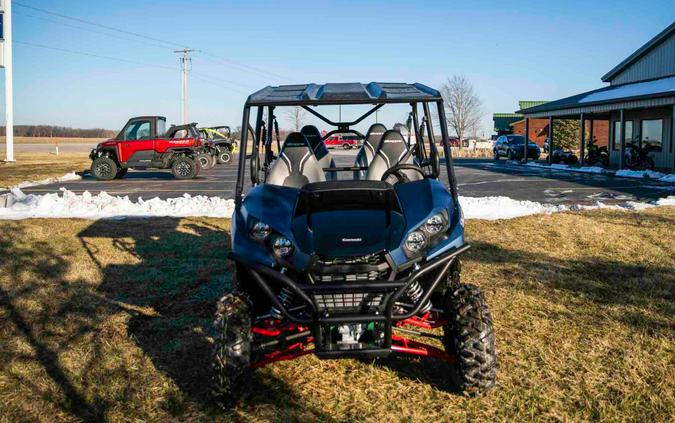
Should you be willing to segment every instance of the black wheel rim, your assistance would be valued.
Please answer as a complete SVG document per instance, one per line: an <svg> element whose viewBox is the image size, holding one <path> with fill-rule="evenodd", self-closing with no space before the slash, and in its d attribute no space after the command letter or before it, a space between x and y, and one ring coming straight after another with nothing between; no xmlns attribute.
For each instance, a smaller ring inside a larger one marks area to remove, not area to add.
<svg viewBox="0 0 675 423"><path fill-rule="evenodd" d="M192 169L190 164L184 161L182 161L177 164L176 169L176 173L180 176L185 177L190 175Z"/></svg>
<svg viewBox="0 0 675 423"><path fill-rule="evenodd" d="M98 163L96 166L96 174L100 177L104 177L102 178L108 177L112 175L112 168L110 164L105 162L101 162L103 163Z"/></svg>

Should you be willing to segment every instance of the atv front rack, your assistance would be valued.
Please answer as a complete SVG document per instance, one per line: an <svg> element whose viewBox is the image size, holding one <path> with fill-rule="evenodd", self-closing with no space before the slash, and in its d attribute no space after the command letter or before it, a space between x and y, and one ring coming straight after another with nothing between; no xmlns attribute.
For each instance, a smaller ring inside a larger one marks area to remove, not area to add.
<svg viewBox="0 0 675 423"><path fill-rule="evenodd" d="M309 284L295 282L285 274L274 269L252 262L234 253L229 253L229 258L246 268L252 279L273 305L290 323L309 331L315 346L322 345L321 325L331 325L349 323L365 323L382 322L384 331L382 347L348 350L339 349L325 350L317 348L308 352L301 342L294 346L301 355L312 352L323 358L351 356L387 356L393 351L413 354L442 356L451 362L450 358L441 350L392 334L393 327L403 323L428 329L438 327L429 325L426 320L417 316L447 273L457 256L468 249L469 244L450 250L414 269L410 275L404 278L395 280L345 281L334 283L325 283ZM331 313L321 308L315 299L315 294L364 292L385 293L383 308L363 313ZM423 295L404 313L395 313L395 305L408 288L422 277L429 275L434 271L438 271L429 284L425 287ZM294 293L309 310L308 317L298 316L281 303L268 281L274 281Z"/></svg>

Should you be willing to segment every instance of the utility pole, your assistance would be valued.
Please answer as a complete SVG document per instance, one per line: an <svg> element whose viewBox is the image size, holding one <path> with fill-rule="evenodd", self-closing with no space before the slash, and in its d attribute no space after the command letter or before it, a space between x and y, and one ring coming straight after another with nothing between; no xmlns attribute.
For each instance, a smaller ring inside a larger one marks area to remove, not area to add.
<svg viewBox="0 0 675 423"><path fill-rule="evenodd" d="M5 109L6 131L6 162L14 162L13 129L13 92L12 53L11 0L0 0L0 67L5 67Z"/></svg>
<svg viewBox="0 0 675 423"><path fill-rule="evenodd" d="M182 94L181 111L181 117L183 125L188 124L188 117L187 98L188 94L187 83L187 73L191 68L191 59L188 55L195 50L186 48L184 49L173 51L176 53L181 53L182 55L180 58L181 65L182 79L182 83L181 90Z"/></svg>

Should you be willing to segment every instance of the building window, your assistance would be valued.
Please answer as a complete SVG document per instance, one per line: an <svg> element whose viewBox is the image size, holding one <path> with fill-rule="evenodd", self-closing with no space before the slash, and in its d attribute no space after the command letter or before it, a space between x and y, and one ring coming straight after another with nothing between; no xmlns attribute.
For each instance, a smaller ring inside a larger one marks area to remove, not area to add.
<svg viewBox="0 0 675 423"><path fill-rule="evenodd" d="M621 121L614 121L613 142L613 150L621 150L621 144L619 140ZM633 130L633 121L625 121L625 137L626 145L630 145L632 143L633 135L632 136Z"/></svg>
<svg viewBox="0 0 675 423"><path fill-rule="evenodd" d="M663 119L655 119L653 120L641 120L641 139L642 147L649 151L662 151Z"/></svg>

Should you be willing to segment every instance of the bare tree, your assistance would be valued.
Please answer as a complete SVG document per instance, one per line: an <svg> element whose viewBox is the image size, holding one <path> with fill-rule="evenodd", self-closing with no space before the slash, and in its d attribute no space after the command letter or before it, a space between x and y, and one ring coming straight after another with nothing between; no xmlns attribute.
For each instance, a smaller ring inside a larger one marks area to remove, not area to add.
<svg viewBox="0 0 675 423"><path fill-rule="evenodd" d="M462 145L462 141L465 135L478 130L482 116L481 105L481 101L475 93L472 85L465 77L456 75L446 81L446 82L441 88L441 94L443 97L446 110L446 117L449 127L453 129L460 142L460 148Z"/></svg>
<svg viewBox="0 0 675 423"><path fill-rule="evenodd" d="M306 119L306 112L300 106L296 106L291 109L287 111L287 116L289 120L294 131L300 131L303 126Z"/></svg>

